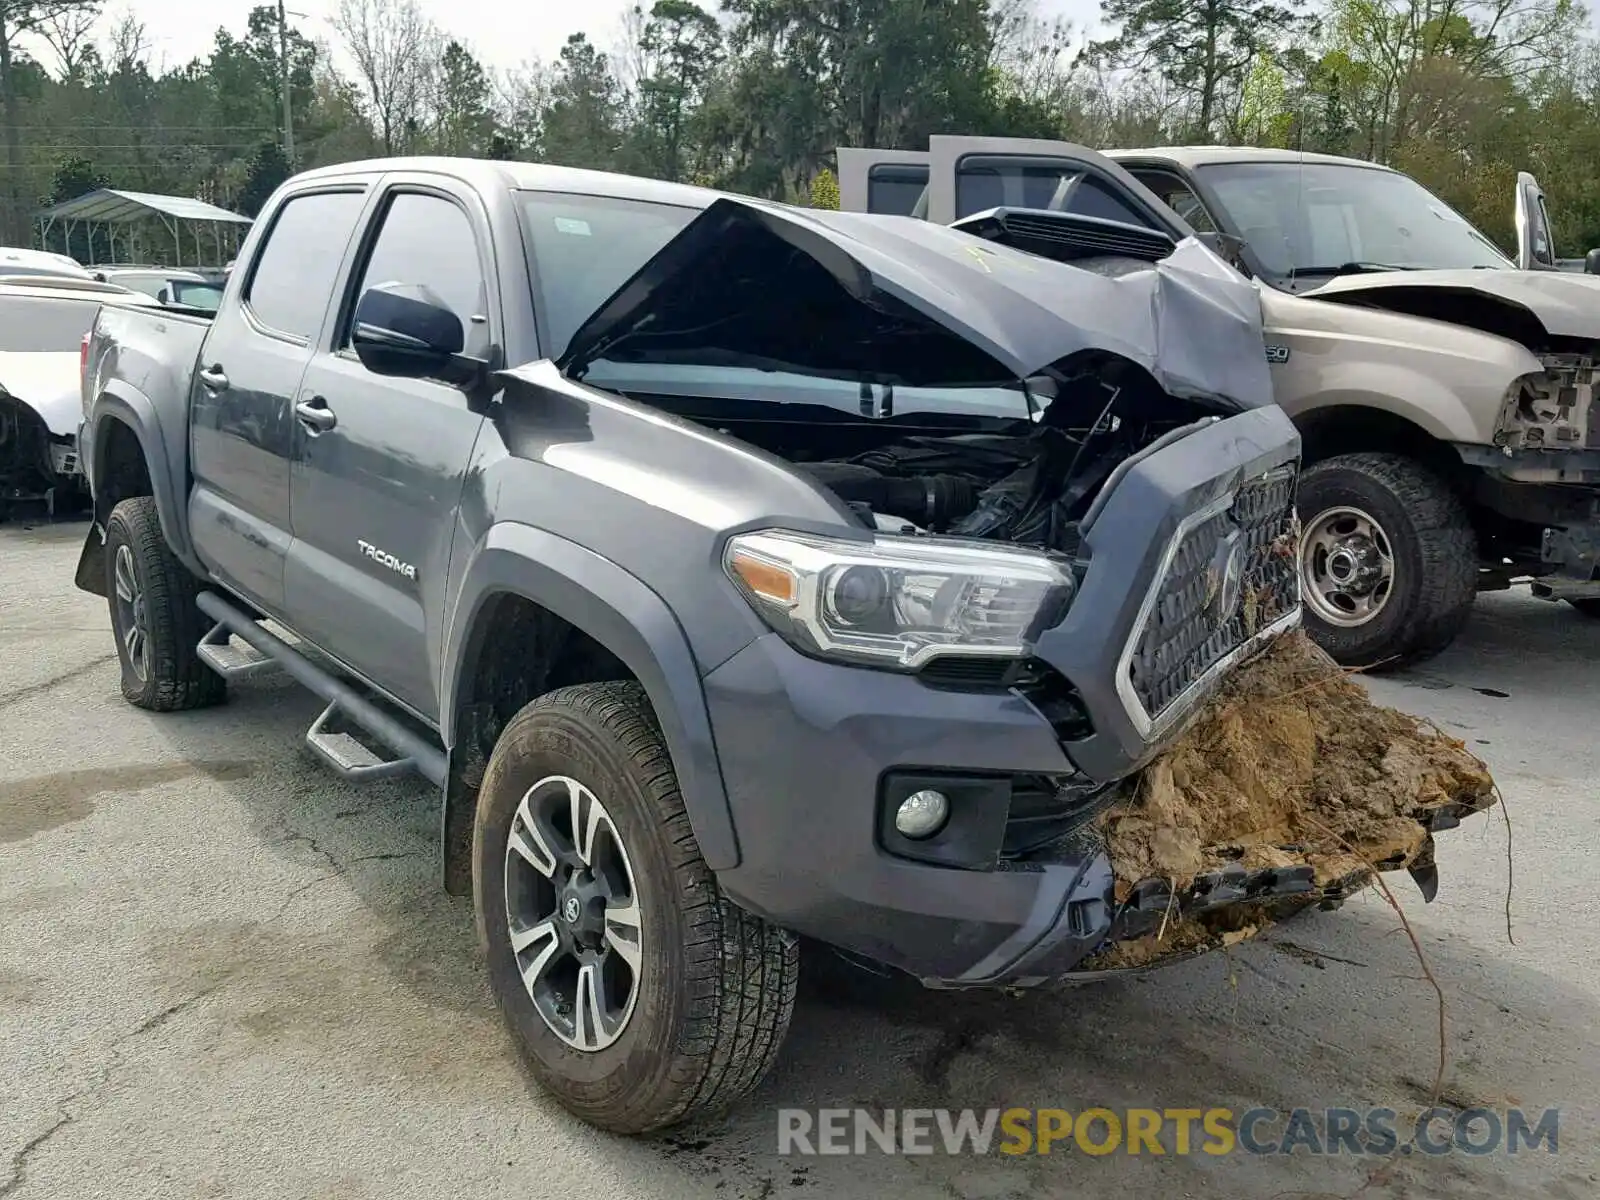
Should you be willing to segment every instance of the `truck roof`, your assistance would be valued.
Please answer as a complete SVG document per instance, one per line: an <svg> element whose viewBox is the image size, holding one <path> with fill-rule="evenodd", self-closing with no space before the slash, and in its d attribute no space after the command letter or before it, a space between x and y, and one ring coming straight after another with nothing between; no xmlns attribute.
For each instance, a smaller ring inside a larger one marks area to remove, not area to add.
<svg viewBox="0 0 1600 1200"><path fill-rule="evenodd" d="M1284 149L1241 146L1197 145L1108 150L1103 153L1114 160L1155 156L1169 159L1187 168L1228 163L1314 163L1333 164L1387 171L1392 168L1359 159L1325 154Z"/></svg>
<svg viewBox="0 0 1600 1200"><path fill-rule="evenodd" d="M607 172L535 163L440 156L417 156L352 161L315 169L296 175L295 182L377 175L387 172L432 173L462 180L481 188L497 186L512 190L559 191L597 194L702 208L726 193L685 184L666 182Z"/></svg>

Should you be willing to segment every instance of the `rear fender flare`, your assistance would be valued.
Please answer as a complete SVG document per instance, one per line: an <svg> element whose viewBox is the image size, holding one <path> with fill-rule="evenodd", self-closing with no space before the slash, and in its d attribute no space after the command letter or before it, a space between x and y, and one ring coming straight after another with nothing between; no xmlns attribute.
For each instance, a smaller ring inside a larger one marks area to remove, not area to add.
<svg viewBox="0 0 1600 1200"><path fill-rule="evenodd" d="M639 579L614 563L566 539L523 523L497 522L478 543L462 573L444 643L441 698L441 733L446 746L455 749L457 703L466 686L467 656L474 628L492 597L509 593L530 600L595 639L625 664L644 687L662 731L700 852L710 868L719 872L738 865L740 854L715 747L700 674L685 634L664 600ZM448 861L455 789L447 789L443 819Z"/></svg>
<svg viewBox="0 0 1600 1200"><path fill-rule="evenodd" d="M188 529L184 499L186 463L173 463L157 411L148 397L124 381L110 379L95 401L89 416L91 462L87 466L95 495L95 517L103 525L110 511L102 511L107 467L107 445L112 424L117 421L128 427L139 443L163 535L176 556L202 579L208 574L195 557Z"/></svg>

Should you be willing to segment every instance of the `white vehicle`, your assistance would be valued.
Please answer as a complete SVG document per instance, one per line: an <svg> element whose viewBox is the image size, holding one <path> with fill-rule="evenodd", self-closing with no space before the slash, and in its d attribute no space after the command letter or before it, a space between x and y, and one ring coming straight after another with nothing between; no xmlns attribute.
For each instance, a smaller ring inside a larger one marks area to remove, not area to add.
<svg viewBox="0 0 1600 1200"><path fill-rule="evenodd" d="M70 256L25 248L0 247L0 276L64 276L86 279L92 278L91 273Z"/></svg>
<svg viewBox="0 0 1600 1200"><path fill-rule="evenodd" d="M87 279L6 275L9 264L0 264L0 509L14 503L43 500L53 512L82 494L84 477L77 450L81 411L81 360L85 339L103 305L153 307L158 301L144 294Z"/></svg>
<svg viewBox="0 0 1600 1200"><path fill-rule="evenodd" d="M178 305L213 312L217 310L223 291L222 284L193 271L177 268L105 268L94 273L97 279L146 294L166 305Z"/></svg>

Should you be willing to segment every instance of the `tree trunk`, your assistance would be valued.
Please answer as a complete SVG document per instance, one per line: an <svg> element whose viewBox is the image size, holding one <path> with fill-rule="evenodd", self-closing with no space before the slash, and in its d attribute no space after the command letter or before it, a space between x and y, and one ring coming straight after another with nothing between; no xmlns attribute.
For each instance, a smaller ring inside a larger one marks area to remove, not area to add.
<svg viewBox="0 0 1600 1200"><path fill-rule="evenodd" d="M1205 6L1206 34L1206 46L1199 121L1203 137L1210 140L1211 130L1218 80L1217 59L1217 26L1218 22L1215 3L1209 1Z"/></svg>
<svg viewBox="0 0 1600 1200"><path fill-rule="evenodd" d="M0 111L0 121L4 127L5 159L4 213L0 215L0 240L12 245L24 245L29 241L22 211L21 153L18 105L9 34L4 22L0 20Z"/></svg>

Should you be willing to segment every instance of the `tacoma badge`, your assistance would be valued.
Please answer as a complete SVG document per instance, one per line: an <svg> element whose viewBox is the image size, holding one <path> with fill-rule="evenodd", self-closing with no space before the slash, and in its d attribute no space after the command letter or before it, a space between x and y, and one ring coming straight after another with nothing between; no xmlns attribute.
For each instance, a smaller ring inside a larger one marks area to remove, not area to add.
<svg viewBox="0 0 1600 1200"><path fill-rule="evenodd" d="M416 568L411 564L402 561L395 556L363 540L358 539L358 546L362 554L383 566L410 580L416 580Z"/></svg>

